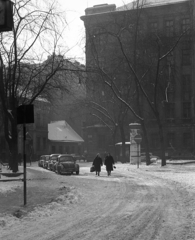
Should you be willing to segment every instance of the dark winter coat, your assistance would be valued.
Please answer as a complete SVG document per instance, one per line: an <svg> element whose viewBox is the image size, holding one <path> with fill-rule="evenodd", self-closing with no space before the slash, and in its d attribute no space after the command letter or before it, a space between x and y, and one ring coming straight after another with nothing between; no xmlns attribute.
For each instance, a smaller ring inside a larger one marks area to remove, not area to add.
<svg viewBox="0 0 195 240"><path fill-rule="evenodd" d="M98 156L97 155L93 162L94 168L95 166L95 171L97 172L101 172L101 167L103 163L102 160L102 158Z"/></svg>
<svg viewBox="0 0 195 240"><path fill-rule="evenodd" d="M104 163L104 164L106 167L106 171L113 171L113 167L114 161L113 157L110 155L111 156L106 156Z"/></svg>

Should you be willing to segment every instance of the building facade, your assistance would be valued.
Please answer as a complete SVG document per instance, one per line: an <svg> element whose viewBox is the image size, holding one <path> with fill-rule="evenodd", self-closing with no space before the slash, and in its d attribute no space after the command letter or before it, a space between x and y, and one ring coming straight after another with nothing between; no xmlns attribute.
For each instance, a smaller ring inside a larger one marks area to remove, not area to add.
<svg viewBox="0 0 195 240"><path fill-rule="evenodd" d="M86 9L85 16L80 17L84 22L86 30L86 66L87 70L94 69L99 69L102 74L98 76L99 82L103 75L107 75L107 79L117 79L116 84L120 94L125 94L129 91L131 97L136 87L132 80L135 76L143 81L141 83L150 99L155 94L152 87L157 75L155 75L158 69L158 95L155 99L159 111L164 133L166 152L166 156L193 156L195 152L195 61L195 41L194 37L195 21L195 3L191 0L175 0L171 1L163 0L156 1L152 0L137 1L118 8L113 4L109 4L98 5ZM153 152L157 153L160 149L158 129L156 124L156 120L152 113L149 105L143 96L140 96L142 116L145 120L148 132L150 148ZM125 140L129 141L129 133L128 124L137 120L133 114L129 112L125 124ZM87 136L97 136L95 127ZM134 104L133 98L128 100L130 104ZM92 120L89 119L87 126L91 125ZM104 139L109 135L104 131L105 135ZM121 141L120 136L118 136L117 141ZM94 141L96 145L96 149L98 149L97 142ZM89 95L91 86L88 90ZM90 79L87 84L90 85Z"/></svg>

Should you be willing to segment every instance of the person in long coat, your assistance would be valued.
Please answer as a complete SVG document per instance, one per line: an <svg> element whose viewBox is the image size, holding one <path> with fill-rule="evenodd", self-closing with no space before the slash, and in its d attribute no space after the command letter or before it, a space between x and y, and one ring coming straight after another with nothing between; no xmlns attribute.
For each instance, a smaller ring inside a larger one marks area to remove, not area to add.
<svg viewBox="0 0 195 240"><path fill-rule="evenodd" d="M105 159L104 164L106 166L106 170L109 177L111 175L111 171L113 171L113 166L115 163L113 158L109 152Z"/></svg>
<svg viewBox="0 0 195 240"><path fill-rule="evenodd" d="M101 167L103 164L102 158L101 157L99 153L98 153L95 158L93 162L93 166L95 167L96 175L100 176L101 168Z"/></svg>

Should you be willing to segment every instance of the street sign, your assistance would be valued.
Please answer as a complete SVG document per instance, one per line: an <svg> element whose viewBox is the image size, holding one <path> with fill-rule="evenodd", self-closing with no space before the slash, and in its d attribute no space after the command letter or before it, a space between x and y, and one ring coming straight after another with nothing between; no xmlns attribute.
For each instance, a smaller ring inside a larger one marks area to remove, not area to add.
<svg viewBox="0 0 195 240"><path fill-rule="evenodd" d="M18 107L17 108L17 124L23 124L34 123L34 105L30 104L31 105L21 105Z"/></svg>
<svg viewBox="0 0 195 240"><path fill-rule="evenodd" d="M9 0L0 0L0 32L11 31L13 30L13 7L14 3Z"/></svg>
<svg viewBox="0 0 195 240"><path fill-rule="evenodd" d="M140 144L142 140L141 134L140 136L139 134L135 136L134 139L137 144Z"/></svg>

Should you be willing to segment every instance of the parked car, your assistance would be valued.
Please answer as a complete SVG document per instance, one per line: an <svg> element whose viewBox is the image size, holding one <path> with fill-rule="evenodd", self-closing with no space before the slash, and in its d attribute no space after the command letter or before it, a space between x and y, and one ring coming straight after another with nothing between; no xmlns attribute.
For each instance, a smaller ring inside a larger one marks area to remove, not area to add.
<svg viewBox="0 0 195 240"><path fill-rule="evenodd" d="M38 166L40 167L44 167L45 163L45 160L46 162L49 158L49 155L44 155L40 156L40 158L38 162Z"/></svg>
<svg viewBox="0 0 195 240"><path fill-rule="evenodd" d="M150 156L150 160L152 163L158 161L156 160L160 159L158 156L154 155L150 152L149 154ZM147 153L143 152L141 154L141 162L146 162L146 154Z"/></svg>
<svg viewBox="0 0 195 240"><path fill-rule="evenodd" d="M75 172L78 176L79 172L79 168L80 170L79 164L77 164L75 159L74 158L71 154L62 154L57 157L56 169L56 173L61 174L73 174Z"/></svg>
<svg viewBox="0 0 195 240"><path fill-rule="evenodd" d="M48 169L52 171L54 171L54 165L56 164L57 158L60 154L59 153L57 154L51 154L49 157L47 169Z"/></svg>

